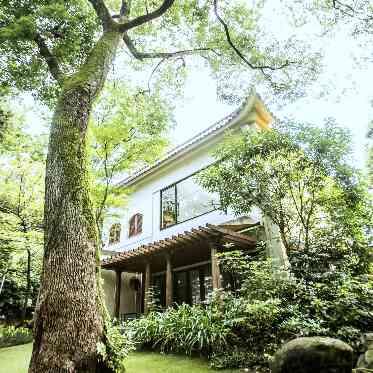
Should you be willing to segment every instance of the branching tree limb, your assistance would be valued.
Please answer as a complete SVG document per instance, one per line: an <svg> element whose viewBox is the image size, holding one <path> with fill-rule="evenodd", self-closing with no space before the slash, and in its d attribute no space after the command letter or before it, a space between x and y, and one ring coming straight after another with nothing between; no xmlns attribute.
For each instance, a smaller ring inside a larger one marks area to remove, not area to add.
<svg viewBox="0 0 373 373"><path fill-rule="evenodd" d="M157 9L144 15L142 15L136 18L125 23L119 25L119 29L121 32L125 32L135 27L137 27L149 22L161 16L174 4L175 0L164 0L161 6Z"/></svg>
<svg viewBox="0 0 373 373"><path fill-rule="evenodd" d="M189 55L197 54L201 52L212 51L214 50L211 48L200 48L170 52L141 52L137 50L134 44L125 32L123 39L126 45L133 56L134 57L139 60L148 59L152 59L157 58L166 59Z"/></svg>
<svg viewBox="0 0 373 373"><path fill-rule="evenodd" d="M332 4L333 8L342 14L342 15L358 19L359 20L365 22L372 22L373 20L373 16L369 16L365 13L357 8L358 7L353 6L341 1L337 0L332 0Z"/></svg>
<svg viewBox="0 0 373 373"><path fill-rule="evenodd" d="M114 23L114 22L110 13L108 9L105 4L104 0L89 0L89 1L92 5L96 13L102 24L104 30L106 30L110 28Z"/></svg>
<svg viewBox="0 0 373 373"><path fill-rule="evenodd" d="M40 34L36 34L34 38L34 40L36 43L38 47L40 56L45 60L48 66L50 72L54 79L61 85L61 82L63 78L63 75L60 69L59 63L56 56L53 55L46 44L44 39L43 38Z"/></svg>
<svg viewBox="0 0 373 373"><path fill-rule="evenodd" d="M227 39L227 41L230 46L234 51L241 59L244 63L252 69L256 69L261 70L265 75L265 70L277 70L282 69L290 65L291 61L290 63L287 59L282 65L278 66L264 65L255 65L251 63L235 45L232 40L230 34L228 26L224 20L221 17L218 12L217 4L217 0L214 0L214 11L215 15L218 20L222 25Z"/></svg>

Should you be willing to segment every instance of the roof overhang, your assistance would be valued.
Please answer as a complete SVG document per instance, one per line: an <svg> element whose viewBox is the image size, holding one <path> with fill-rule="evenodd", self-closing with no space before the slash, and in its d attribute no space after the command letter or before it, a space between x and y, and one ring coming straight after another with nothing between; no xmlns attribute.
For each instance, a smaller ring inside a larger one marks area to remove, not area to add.
<svg viewBox="0 0 373 373"><path fill-rule="evenodd" d="M223 226L207 224L206 226L200 226L189 231L147 244L142 245L135 249L117 254L109 258L102 260L101 267L105 269L120 270L131 272L143 272L146 261L151 260L154 265L155 271L161 269L163 261L162 257L165 253L172 254L179 254L174 256L179 265L186 264L185 260L197 260L207 259L202 256L208 254L208 250L200 250L204 247L208 248L212 244L224 245L228 244L245 250L250 253L256 253L256 239L250 236L238 232L231 228L229 229Z"/></svg>
<svg viewBox="0 0 373 373"><path fill-rule="evenodd" d="M124 186L128 187L136 183L183 156L217 137L229 129L233 129L245 124L254 123L262 130L266 130L270 128L271 123L273 119L272 115L266 107L258 94L253 91L245 100L239 108L218 122L214 124L168 152L165 156L161 158L153 164L140 169L118 182L118 186Z"/></svg>

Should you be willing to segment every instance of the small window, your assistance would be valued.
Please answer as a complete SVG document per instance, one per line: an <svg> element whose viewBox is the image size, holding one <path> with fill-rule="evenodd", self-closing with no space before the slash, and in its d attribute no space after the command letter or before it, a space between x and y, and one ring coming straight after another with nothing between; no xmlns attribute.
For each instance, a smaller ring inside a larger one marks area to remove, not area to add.
<svg viewBox="0 0 373 373"><path fill-rule="evenodd" d="M109 245L118 243L120 242L121 228L121 224L117 223L111 226L109 236Z"/></svg>
<svg viewBox="0 0 373 373"><path fill-rule="evenodd" d="M138 213L134 215L133 215L130 220L129 223L129 237L131 237L139 234L142 233L142 229L143 215L139 213Z"/></svg>

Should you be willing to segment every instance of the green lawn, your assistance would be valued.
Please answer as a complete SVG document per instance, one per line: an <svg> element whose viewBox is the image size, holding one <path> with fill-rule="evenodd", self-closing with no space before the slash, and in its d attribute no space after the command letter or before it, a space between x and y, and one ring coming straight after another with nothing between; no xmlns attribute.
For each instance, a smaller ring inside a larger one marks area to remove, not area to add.
<svg viewBox="0 0 373 373"><path fill-rule="evenodd" d="M206 361L196 358L189 358L180 356L168 355L162 355L158 353L146 352L135 352L137 353L132 353L126 362L126 373L184 373L188 372L199 373L212 372ZM0 373L26 373L31 352L31 344L23 345L0 349ZM225 370L224 373L232 373L238 371Z"/></svg>

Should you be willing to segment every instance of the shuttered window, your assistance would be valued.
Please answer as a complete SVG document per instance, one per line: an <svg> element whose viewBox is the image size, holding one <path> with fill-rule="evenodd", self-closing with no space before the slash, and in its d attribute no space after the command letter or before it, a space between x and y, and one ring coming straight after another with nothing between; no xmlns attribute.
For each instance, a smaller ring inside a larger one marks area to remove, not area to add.
<svg viewBox="0 0 373 373"><path fill-rule="evenodd" d="M143 215L138 213L134 215L133 215L130 220L129 223L129 237L131 237L139 234L143 232L142 231Z"/></svg>
<svg viewBox="0 0 373 373"><path fill-rule="evenodd" d="M114 224L110 227L109 238L109 245L113 244L118 243L120 242L121 226L121 224L117 223L115 224Z"/></svg>

